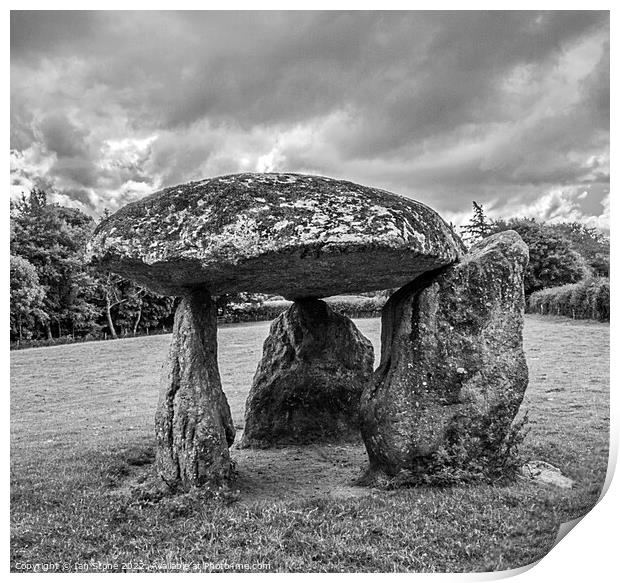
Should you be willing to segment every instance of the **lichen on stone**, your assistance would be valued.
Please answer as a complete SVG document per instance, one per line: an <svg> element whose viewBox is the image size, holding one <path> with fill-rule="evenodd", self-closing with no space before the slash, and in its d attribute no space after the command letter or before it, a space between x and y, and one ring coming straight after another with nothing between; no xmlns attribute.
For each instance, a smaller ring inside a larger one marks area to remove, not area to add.
<svg viewBox="0 0 620 583"><path fill-rule="evenodd" d="M237 276L247 269L247 279L237 291L261 291L275 288L256 274L256 289L247 289L252 273L266 270L288 270L291 280L307 272L317 283L314 290L308 281L298 291L290 290L290 282L283 282L283 295L303 293L319 297L325 294L376 289L375 285L399 285L415 277L417 269L426 270L455 262L463 251L462 244L437 214L421 203L380 190L344 181L315 176L267 173L230 175L194 182L165 189L121 209L98 226L90 246L92 255L107 267L163 293L180 293L184 286L204 285L217 294L222 279L230 289L231 267L237 267ZM353 255L363 253L368 272L351 273L358 261L351 262ZM343 272L350 278L347 289L339 290L337 282ZM385 255L396 252L399 263L391 266ZM191 272L186 275L180 264L191 265ZM161 273L175 284L162 283Z"/></svg>

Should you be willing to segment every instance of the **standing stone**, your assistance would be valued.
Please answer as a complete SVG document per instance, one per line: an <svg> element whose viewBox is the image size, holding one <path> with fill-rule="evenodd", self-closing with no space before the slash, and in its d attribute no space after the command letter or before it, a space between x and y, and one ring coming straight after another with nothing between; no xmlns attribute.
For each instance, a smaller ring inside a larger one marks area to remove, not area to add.
<svg viewBox="0 0 620 583"><path fill-rule="evenodd" d="M273 445L296 444L324 441L359 439L359 401L363 390L371 382L374 358L372 343L362 335L349 318L334 311L324 301L313 299L296 300L292 306L272 323L269 335L264 344L262 360L259 364L247 402L243 446L267 447Z"/></svg>
<svg viewBox="0 0 620 583"><path fill-rule="evenodd" d="M221 388L221 382L217 364L217 326L216 307L207 291L197 291L183 298L175 314L174 330L156 415L157 465L161 477L171 487L188 488L205 484L216 486L227 483L231 476L230 458L228 448L234 442L235 432L227 400Z"/></svg>
<svg viewBox="0 0 620 583"><path fill-rule="evenodd" d="M523 274L528 261L528 248L516 232L508 231L489 237L473 247L460 263L418 278L394 294L385 305L382 314L382 348L381 363L375 374L375 383L364 392L361 403L363 436L370 460L370 474L381 471L392 477L400 471L424 472L434 453L449 446L460 433L493 426L493 435L473 435L486 448L493 448L503 439L521 404L528 381L528 371L522 347L522 334L524 305Z"/></svg>

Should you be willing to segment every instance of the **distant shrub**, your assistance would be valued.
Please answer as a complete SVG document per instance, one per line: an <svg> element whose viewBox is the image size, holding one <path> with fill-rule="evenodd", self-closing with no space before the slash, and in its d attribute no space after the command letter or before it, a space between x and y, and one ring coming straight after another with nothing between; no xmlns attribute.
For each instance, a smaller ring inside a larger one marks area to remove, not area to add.
<svg viewBox="0 0 620 583"><path fill-rule="evenodd" d="M269 300L261 303L257 302L252 302L232 303L226 307L223 314L217 319L221 322L230 323L271 320L275 318L289 307L292 302L285 300Z"/></svg>
<svg viewBox="0 0 620 583"><path fill-rule="evenodd" d="M286 300L267 300L259 303L246 302L242 303L233 303L227 306L224 314L218 318L220 322L229 323L272 320L289 307L293 302ZM335 296L325 300L334 310L352 318L365 318L379 316L382 308L386 301L387 297L341 296Z"/></svg>
<svg viewBox="0 0 620 583"><path fill-rule="evenodd" d="M528 300L526 308L529 313L545 314L566 316L575 319L591 319L601 321L610 321L610 287L608 278L589 278L577 283L543 289L531 294Z"/></svg>
<svg viewBox="0 0 620 583"><path fill-rule="evenodd" d="M383 307L387 300L387 297L383 297L377 296L373 297L355 296L336 296L325 301L335 310L352 318L359 318L379 316Z"/></svg>
<svg viewBox="0 0 620 583"><path fill-rule="evenodd" d="M524 287L526 295L544 289L578 282L591 274L592 270L578 251L574 249L567 235L557 230L552 226L526 218L514 218L506 221L501 219L493 222L492 228L494 233L512 229L518 233L529 248L529 262L524 274Z"/></svg>

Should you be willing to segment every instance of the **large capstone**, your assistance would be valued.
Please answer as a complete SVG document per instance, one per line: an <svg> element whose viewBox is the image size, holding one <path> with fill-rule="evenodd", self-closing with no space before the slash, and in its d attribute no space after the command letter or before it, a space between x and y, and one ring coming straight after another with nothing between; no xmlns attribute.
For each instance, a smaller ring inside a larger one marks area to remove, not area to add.
<svg viewBox="0 0 620 583"><path fill-rule="evenodd" d="M264 344L263 357L258 367L246 405L245 429L242 445L264 447L275 445L298 444L323 441L356 440L360 439L359 418L359 403L362 392L372 380L374 354L371 342L362 335L349 318L336 312L321 300L302 300L296 302L272 323L269 335Z"/></svg>
<svg viewBox="0 0 620 583"><path fill-rule="evenodd" d="M362 433L370 460L370 471L394 476L403 470L414 472L427 472L441 450L444 454L456 444L471 443L483 444L488 450L499 446L518 410L528 382L528 372L522 346L522 334L524 303L523 274L528 261L528 248L516 232L508 231L491 236L473 247L460 263L438 272L420 277L394 294L385 305L382 315L382 353L374 384L362 396Z"/></svg>
<svg viewBox="0 0 620 583"><path fill-rule="evenodd" d="M160 476L172 488L186 489L207 484L215 487L227 484L231 478L231 467L228 447L234 442L235 431L226 397L222 391L217 362L217 347L216 308L207 292L199 291L185 297L176 310L173 335L156 414L157 464Z"/></svg>
<svg viewBox="0 0 620 583"><path fill-rule="evenodd" d="M385 191L335 179L305 175L272 173L229 175L171 187L127 205L98 225L90 245L91 254L102 266L162 294L183 296L190 289L202 286L215 295L239 292L258 292L282 295L290 299L313 297L318 298L339 294L399 287L421 274L454 263L464 250L461 241L433 210L421 203Z"/></svg>

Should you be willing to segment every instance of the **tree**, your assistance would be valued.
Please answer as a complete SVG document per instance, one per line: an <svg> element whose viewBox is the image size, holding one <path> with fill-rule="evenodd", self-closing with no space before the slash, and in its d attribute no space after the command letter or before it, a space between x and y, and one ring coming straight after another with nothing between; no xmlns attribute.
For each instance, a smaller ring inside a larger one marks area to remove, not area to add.
<svg viewBox="0 0 620 583"><path fill-rule="evenodd" d="M109 273L105 290L105 312L109 330L113 338L117 338L119 328L123 336L129 333L135 335L141 330L148 331L159 326L171 313L174 302L173 298L156 294L133 282L126 280L119 276Z"/></svg>
<svg viewBox="0 0 620 583"><path fill-rule="evenodd" d="M120 330L121 336L129 333L136 335L141 329L148 333L151 328L155 328L170 318L175 298L163 296L150 291L146 288L109 271L102 271L95 265L91 265L92 271L99 280L99 298L98 302L105 317L105 323L112 338L116 339ZM105 208L100 221L106 220L110 215L109 209Z"/></svg>
<svg viewBox="0 0 620 583"><path fill-rule="evenodd" d="M11 338L49 338L70 334L74 337L100 333L106 327L114 339L119 329L124 334L171 325L175 299L158 295L120 276L103 271L88 262L86 255L86 244L94 228L94 221L79 210L49 203L45 191L34 188L28 195L11 204L10 243L12 257L11 284ZM106 208L103 219L110 215Z"/></svg>
<svg viewBox="0 0 620 583"><path fill-rule="evenodd" d="M140 330L144 330L148 334L151 329L163 327L172 327L176 304L181 300L168 296L164 296L145 290L145 294L141 296L141 314L139 320L136 320L136 324L140 324L134 329L134 333Z"/></svg>
<svg viewBox="0 0 620 583"><path fill-rule="evenodd" d="M130 282L125 292L126 300L118 305L118 318L119 318L123 335L130 331L135 336L141 323L143 311L145 303L144 299L147 293L147 289L134 283Z"/></svg>
<svg viewBox="0 0 620 583"><path fill-rule="evenodd" d="M10 317L11 337L21 341L25 338L31 338L37 321L45 324L47 316L43 309L44 305L45 291L39 282L35 267L27 260L22 257L10 255Z"/></svg>
<svg viewBox="0 0 620 583"><path fill-rule="evenodd" d="M478 242L491 234L493 229L490 221L486 216L482 205L472 200L473 208L473 215L468 224L461 228L464 233L464 239L471 244Z"/></svg>
<svg viewBox="0 0 620 583"><path fill-rule="evenodd" d="M47 316L44 324L46 336L51 339L54 330L60 336L69 331L73 334L96 327L97 311L90 301L95 283L86 266L85 255L85 244L94 226L93 220L79 210L48 203L45 192L34 188L28 197L23 196L21 201L11 204L11 253L22 257L35 267L40 284L45 291L43 308Z"/></svg>
<svg viewBox="0 0 620 583"><path fill-rule="evenodd" d="M103 285L103 294L105 301L105 313L108 329L112 338L117 340L118 336L112 315L112 309L123 301L122 294L121 285L123 281L119 276L110 272L107 272Z"/></svg>
<svg viewBox="0 0 620 583"><path fill-rule="evenodd" d="M549 226L530 218L521 218L508 220L500 219L493 222L492 231L497 232L508 230L515 230L529 247L530 260L524 276L524 284L526 296L539 289L558 286L579 281L589 273L588 267L582 256L572 248L569 240Z"/></svg>
<svg viewBox="0 0 620 583"><path fill-rule="evenodd" d="M563 236L570 241L571 247L582 256L592 271L592 275L604 277L609 277L610 257L610 245L609 238L594 227L590 227L578 222L552 224L547 226L555 232Z"/></svg>

